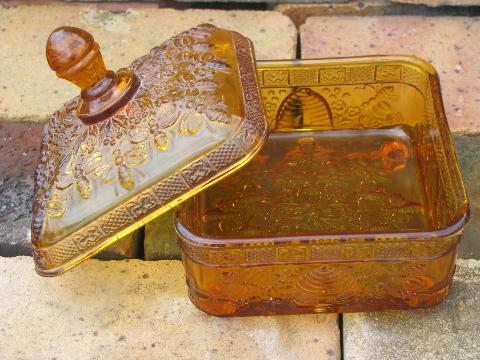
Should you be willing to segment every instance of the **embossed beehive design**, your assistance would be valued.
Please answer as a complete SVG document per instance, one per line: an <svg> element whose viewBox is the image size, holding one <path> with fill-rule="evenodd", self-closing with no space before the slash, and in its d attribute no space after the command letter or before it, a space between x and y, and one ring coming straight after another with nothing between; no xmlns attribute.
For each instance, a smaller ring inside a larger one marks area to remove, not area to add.
<svg viewBox="0 0 480 360"><path fill-rule="evenodd" d="M295 285L294 298L294 302L300 306L312 306L328 304L347 304L354 301L358 290L354 280L345 272L333 266L323 265L314 269L300 277Z"/></svg>
<svg viewBox="0 0 480 360"><path fill-rule="evenodd" d="M299 88L287 97L282 103L278 112L275 127L276 129L287 128L302 128L325 129L331 129L333 128L331 111L325 99L320 95L314 91L308 88Z"/></svg>

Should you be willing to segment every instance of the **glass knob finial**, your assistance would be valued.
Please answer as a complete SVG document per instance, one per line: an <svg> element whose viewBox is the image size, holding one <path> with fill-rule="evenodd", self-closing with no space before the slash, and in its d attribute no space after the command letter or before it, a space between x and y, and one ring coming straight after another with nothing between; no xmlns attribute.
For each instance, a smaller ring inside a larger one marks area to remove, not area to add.
<svg viewBox="0 0 480 360"><path fill-rule="evenodd" d="M86 124L96 123L111 115L129 101L138 87L139 81L134 72L128 69L120 69L117 73L107 70L100 51L100 47L91 34L84 30L76 27L64 26L53 31L47 40L46 49L46 56L50 68L55 71L58 77L65 79L78 86L82 90L77 109L77 115Z"/></svg>

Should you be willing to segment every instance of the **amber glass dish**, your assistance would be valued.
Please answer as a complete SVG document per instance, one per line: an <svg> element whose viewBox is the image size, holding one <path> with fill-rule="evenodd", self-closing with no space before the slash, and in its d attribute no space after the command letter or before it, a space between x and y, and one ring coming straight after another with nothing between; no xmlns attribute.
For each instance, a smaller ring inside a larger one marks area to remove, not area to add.
<svg viewBox="0 0 480 360"><path fill-rule="evenodd" d="M379 56L375 57L298 61L257 62L261 92L269 123L270 135L262 150L243 168L180 205L176 223L191 299L201 309L211 314L225 316L367 311L426 308L442 301L450 290L458 242L469 215L467 200L442 103L438 77L431 65L414 57Z"/></svg>

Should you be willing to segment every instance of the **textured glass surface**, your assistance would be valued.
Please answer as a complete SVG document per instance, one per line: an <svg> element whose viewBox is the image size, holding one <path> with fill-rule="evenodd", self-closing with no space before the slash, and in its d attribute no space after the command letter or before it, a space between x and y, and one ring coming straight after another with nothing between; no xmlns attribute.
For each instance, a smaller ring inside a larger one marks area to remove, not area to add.
<svg viewBox="0 0 480 360"><path fill-rule="evenodd" d="M402 127L360 130L289 132L272 133L260 153L244 168L198 196L202 205L202 235L228 238L240 234L244 236L296 235L313 233L334 234L387 232L429 229L426 204L422 188L417 160L410 139ZM251 209L255 209L257 215L251 214Z"/></svg>
<svg viewBox="0 0 480 360"><path fill-rule="evenodd" d="M264 148L242 169L181 205L177 222L191 299L201 310L221 316L392 310L430 307L442 301L450 289L459 237L468 218L468 206L441 100L438 77L430 65L416 58L404 57L370 57L361 58L300 61L258 62L258 69L262 95L271 133Z"/></svg>
<svg viewBox="0 0 480 360"><path fill-rule="evenodd" d="M206 25L202 25L172 38L143 57L134 61L130 67L140 84L130 101L108 116L80 119L84 107L79 106L79 97L73 100L63 109L52 115L44 135L41 160L36 172L36 188L32 227L32 240L38 272L44 275L55 275L62 272L202 189L247 161L255 153L266 138L267 128L257 82L253 52L250 41L239 34ZM73 44L79 43L78 34L82 35L80 45L93 40L78 29L67 28L60 37L62 41L70 40ZM88 88L89 93L97 93L96 89ZM76 78L74 82L87 84ZM97 77L105 75L103 70ZM54 67L61 67L56 61ZM55 48L54 40L50 47Z"/></svg>

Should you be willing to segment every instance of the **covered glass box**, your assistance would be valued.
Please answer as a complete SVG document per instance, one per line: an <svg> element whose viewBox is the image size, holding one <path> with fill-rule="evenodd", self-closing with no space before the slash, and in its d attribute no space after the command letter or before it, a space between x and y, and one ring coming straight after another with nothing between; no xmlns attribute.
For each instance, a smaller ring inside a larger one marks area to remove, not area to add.
<svg viewBox="0 0 480 360"><path fill-rule="evenodd" d="M213 315L228 316L364 311L424 308L440 303L450 290L459 238L468 219L468 204L442 103L438 77L431 65L415 57L395 56L294 61L255 62L251 41L239 34L205 24L174 37L118 73L106 71L97 46L89 34L74 28L61 28L52 33L46 48L49 64L58 74L82 87L82 94L53 115L46 130L37 174L32 236L37 271L43 275L57 275L97 252L115 240L179 204L176 225L190 296L197 307Z"/></svg>

